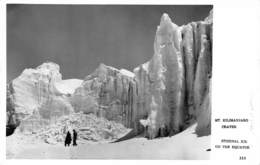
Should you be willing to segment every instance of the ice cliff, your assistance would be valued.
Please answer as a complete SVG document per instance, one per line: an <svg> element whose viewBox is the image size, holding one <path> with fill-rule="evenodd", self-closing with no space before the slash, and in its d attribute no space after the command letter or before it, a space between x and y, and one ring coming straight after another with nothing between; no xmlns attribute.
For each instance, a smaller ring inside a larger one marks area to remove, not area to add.
<svg viewBox="0 0 260 165"><path fill-rule="evenodd" d="M98 68L91 74L86 77L80 87L76 89L76 90L72 97L72 103L74 107L75 112L82 111L86 113L94 113L98 116L107 118L108 120L112 120L121 123L127 127L137 129L138 121L136 118L136 114L138 111L136 105L136 92L137 88L133 73L124 69L119 70L115 68L101 64L100 64Z"/></svg>
<svg viewBox="0 0 260 165"><path fill-rule="evenodd" d="M173 135L181 131L194 122L198 123L196 130L200 136L205 135L210 133L211 126L210 122L211 110L211 106L210 102L211 98L211 94L212 58L212 11L210 16L205 19L205 21L193 22L182 26L178 26L172 22L167 14L163 14L160 24L157 28L154 44L154 55L151 60L134 69L140 92L139 106L138 110L148 112L148 118L146 122L142 120L146 127L148 127L147 133L150 138L167 134Z"/></svg>
<svg viewBox="0 0 260 165"><path fill-rule="evenodd" d="M60 70L59 66L54 63L50 62L48 63L44 63L41 65L34 69L25 69L21 75L8 84L7 89L7 126L12 128L18 126L21 120L20 129L23 129L33 131L45 125L50 123L60 117L66 114L69 114L74 111L69 101L69 95L73 94L75 89L79 86L82 80L73 79L71 80L63 80L59 70Z"/></svg>
<svg viewBox="0 0 260 165"><path fill-rule="evenodd" d="M136 134L145 131L147 137L152 138L160 136L167 136L176 134L182 131L192 124L197 122L196 133L201 136L210 134L211 100L212 54L212 10L209 16L203 21L194 22L181 26L175 25L167 14L163 14L160 21L160 24L157 28L154 41L154 54L149 61L137 67L132 72L125 69L118 69L102 64L91 74L87 76L84 80L70 79L72 80L62 80L58 65L53 63L45 63L34 69L25 69L21 75L8 84L7 101L7 127L16 127L19 125L20 129L32 130L31 125L36 121L34 129L56 121L57 118L75 113L93 114L122 124L126 127L133 129Z"/></svg>

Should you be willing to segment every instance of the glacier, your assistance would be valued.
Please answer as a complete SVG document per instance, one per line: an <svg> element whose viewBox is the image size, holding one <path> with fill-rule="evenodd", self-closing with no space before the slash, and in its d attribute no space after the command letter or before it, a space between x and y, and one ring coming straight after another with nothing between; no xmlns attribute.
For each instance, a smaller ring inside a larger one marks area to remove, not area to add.
<svg viewBox="0 0 260 165"><path fill-rule="evenodd" d="M75 79L63 80L60 71L59 65L52 62L47 62L33 69L25 69L21 74L7 85L7 119L6 124L7 128L11 133L15 129L22 132L33 133L42 128L48 128L67 116L73 116L73 114L92 115L121 124L120 127L125 133L127 129L132 129L135 135L143 133L150 139L158 137L171 136L180 133L193 124L197 122L196 133L200 136L209 135L211 131L211 90L212 68L212 28L213 24L211 11L208 17L201 21L193 22L180 26L174 24L168 14L164 13L157 28L153 45L154 53L150 60L145 63L138 66L131 71L124 69L118 69L101 63L94 72L86 76L83 80ZM125 130L121 126L125 126Z"/></svg>

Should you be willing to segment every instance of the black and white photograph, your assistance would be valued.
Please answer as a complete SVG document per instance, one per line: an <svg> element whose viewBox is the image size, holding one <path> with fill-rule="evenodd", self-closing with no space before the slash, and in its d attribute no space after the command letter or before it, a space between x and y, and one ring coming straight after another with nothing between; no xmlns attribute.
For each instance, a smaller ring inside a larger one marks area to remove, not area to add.
<svg viewBox="0 0 260 165"><path fill-rule="evenodd" d="M6 11L6 155L6 159L149 159L184 160L209 160L211 152L211 115L212 97L211 92L213 52L213 5L111 5L69 4L6 4Z"/></svg>

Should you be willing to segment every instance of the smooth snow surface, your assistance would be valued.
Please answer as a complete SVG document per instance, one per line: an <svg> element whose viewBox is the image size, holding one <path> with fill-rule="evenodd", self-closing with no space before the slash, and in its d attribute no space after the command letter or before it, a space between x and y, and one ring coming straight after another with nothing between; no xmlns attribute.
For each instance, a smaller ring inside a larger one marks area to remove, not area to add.
<svg viewBox="0 0 260 165"><path fill-rule="evenodd" d="M74 79L69 79L65 80L62 80L57 82L56 81L54 85L56 90L59 92L57 93L66 94L73 94L75 90L75 89L79 87L83 81L84 80Z"/></svg>
<svg viewBox="0 0 260 165"><path fill-rule="evenodd" d="M107 143L99 144L95 143L85 144L80 144L76 147L65 147L61 144L55 145L46 144L41 142L31 140L22 136L18 134L15 134L7 138L7 158L10 159L14 158L29 159L49 159L53 158L58 159L186 159L209 159L210 152L205 151L210 148L210 136L196 137L198 136L194 133L196 125L193 126L184 131L183 132L171 137L162 138L151 140L142 137L138 137L124 141L116 143Z"/></svg>

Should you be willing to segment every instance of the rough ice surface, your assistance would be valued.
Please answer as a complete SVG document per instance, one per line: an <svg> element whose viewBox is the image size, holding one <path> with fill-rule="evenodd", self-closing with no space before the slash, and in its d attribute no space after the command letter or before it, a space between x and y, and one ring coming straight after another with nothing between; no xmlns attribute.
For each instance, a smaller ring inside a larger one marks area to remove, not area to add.
<svg viewBox="0 0 260 165"><path fill-rule="evenodd" d="M46 129L63 118L74 114L91 115L121 124L124 128L121 129L131 128L136 135L145 131L145 136L151 138L174 135L181 132L197 121L196 131L198 135L210 135L211 97L212 55L212 12L204 21L193 22L186 25L179 26L173 23L171 19L166 13L162 15L159 26L157 28L154 41L154 53L150 60L134 69L133 72L123 69L118 69L101 63L96 70L91 74L86 76L84 80L71 79L69 80L62 80L58 65L54 63L45 63L34 69L25 69L21 75L8 84L7 97L7 126L11 126L18 127L19 131L34 132L40 128Z"/></svg>
<svg viewBox="0 0 260 165"><path fill-rule="evenodd" d="M80 85L81 80L62 80L62 77L59 71L60 69L58 65L52 62L48 62L41 65L34 69L25 69L22 74L11 82L8 86L8 104L14 106L10 107L11 106L7 107L7 112L10 112L8 118L9 123L6 125L16 125L21 122L19 130L20 129L27 131L29 130L32 131L36 130L41 127L49 124L54 121L58 118L64 115L70 114L74 111L72 106L71 106L68 94L72 92L76 88ZM15 113L11 112L13 108L14 112ZM12 122L11 121L16 121L16 123Z"/></svg>
<svg viewBox="0 0 260 165"><path fill-rule="evenodd" d="M109 121L104 118L98 118L96 115L92 114L75 113L70 115L61 117L53 124L45 128L40 128L35 134L36 137L43 140L48 143L53 144L60 143L58 142L63 143L67 132L69 130L72 134L72 129L75 129L78 133L78 143L95 142L110 142L114 141L118 139L122 136L128 133L131 129L129 129L125 128L122 124L117 123L113 121Z"/></svg>
<svg viewBox="0 0 260 165"><path fill-rule="evenodd" d="M99 64L101 65L91 74L86 77L80 87L76 89L76 90L72 97L74 107L75 111L84 111L88 113L94 113L98 116L107 118L108 120L112 120L121 123L127 127L136 129L139 122L135 120L135 116L137 111L136 106L136 83L133 76L131 72L125 70L123 71L103 64ZM90 107L86 109L86 101Z"/></svg>
<svg viewBox="0 0 260 165"><path fill-rule="evenodd" d="M199 135L206 135L210 134L211 98L210 86L212 70L212 11L210 16L205 19L205 21L193 22L180 27L173 23L167 14L163 14L160 24L157 28L154 44L154 56L150 61L140 66L134 70L140 93L138 101L140 106L138 110L146 112L149 116L153 115L155 124L148 125L147 136L151 138L162 135L160 133L173 135L182 131L196 121L198 124L196 130ZM157 112L155 116L150 104L154 104L151 98L154 98L157 108Z"/></svg>

